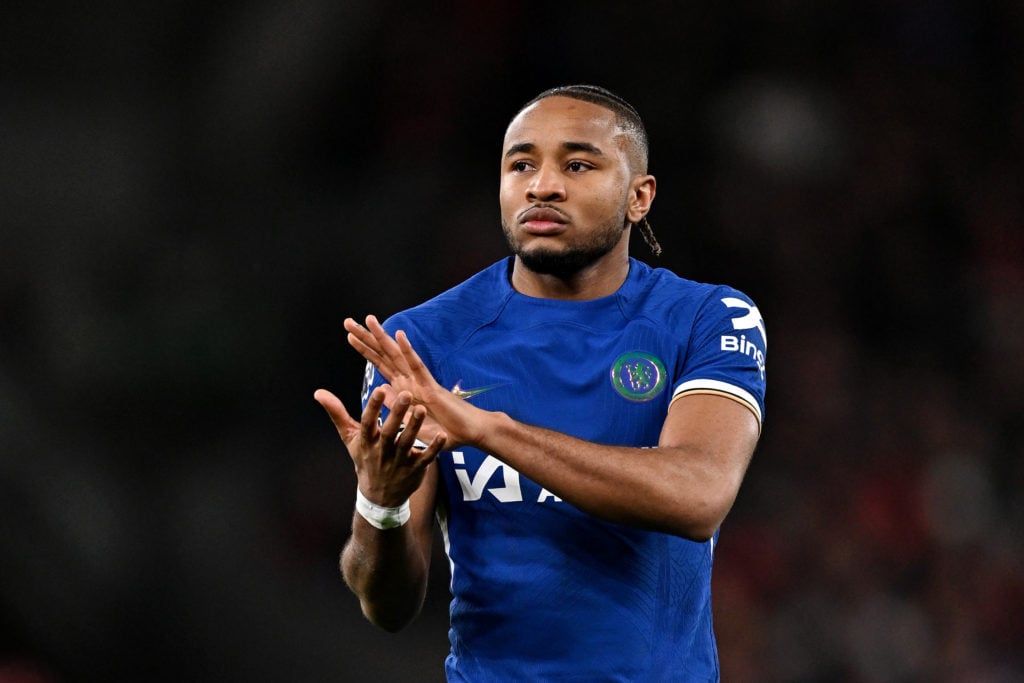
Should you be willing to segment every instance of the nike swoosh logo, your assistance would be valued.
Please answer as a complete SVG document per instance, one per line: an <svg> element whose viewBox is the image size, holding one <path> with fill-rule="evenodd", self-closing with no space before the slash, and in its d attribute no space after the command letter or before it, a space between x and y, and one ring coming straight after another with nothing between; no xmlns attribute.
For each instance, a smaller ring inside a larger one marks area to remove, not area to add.
<svg viewBox="0 0 1024 683"><path fill-rule="evenodd" d="M466 390L461 387L461 379L452 388L451 392L458 397L464 399L468 399L501 386L504 386L501 384L495 384L473 389Z"/></svg>

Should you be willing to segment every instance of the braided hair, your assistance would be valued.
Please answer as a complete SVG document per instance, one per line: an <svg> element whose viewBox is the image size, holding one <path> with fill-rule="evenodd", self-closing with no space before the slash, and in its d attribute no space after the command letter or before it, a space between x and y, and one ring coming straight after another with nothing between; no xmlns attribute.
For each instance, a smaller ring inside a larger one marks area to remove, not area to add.
<svg viewBox="0 0 1024 683"><path fill-rule="evenodd" d="M551 88L539 94L520 108L520 112L539 101L554 96L566 97L588 102L605 108L615 113L617 125L630 134L636 146L640 170L646 174L649 156L649 144L645 127L637 110L623 98L602 87L584 84L577 84ZM645 215L636 224L644 240L655 256L659 256L662 250Z"/></svg>

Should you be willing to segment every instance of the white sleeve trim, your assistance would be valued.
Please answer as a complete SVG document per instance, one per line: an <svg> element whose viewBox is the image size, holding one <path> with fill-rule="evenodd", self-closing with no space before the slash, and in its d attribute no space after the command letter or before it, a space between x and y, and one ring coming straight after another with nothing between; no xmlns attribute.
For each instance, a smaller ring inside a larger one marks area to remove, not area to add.
<svg viewBox="0 0 1024 683"><path fill-rule="evenodd" d="M674 389L672 400L685 393L696 392L704 392L722 394L739 401L749 407L760 424L763 420L759 404L753 395L745 389L729 383L710 379L696 379L684 382Z"/></svg>

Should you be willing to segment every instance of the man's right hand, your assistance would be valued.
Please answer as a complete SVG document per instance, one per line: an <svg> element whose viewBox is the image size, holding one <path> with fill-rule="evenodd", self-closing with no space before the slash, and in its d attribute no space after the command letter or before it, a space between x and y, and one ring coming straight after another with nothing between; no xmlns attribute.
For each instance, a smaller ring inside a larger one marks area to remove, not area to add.
<svg viewBox="0 0 1024 683"><path fill-rule="evenodd" d="M412 395L406 390L393 397L390 415L378 426L387 391L382 385L373 391L358 422L350 416L341 400L325 389L316 390L314 397L328 413L354 464L360 492L372 503L386 507L398 507L408 500L421 484L427 467L444 447L448 438L443 432L435 433L425 449L414 447L427 412L423 406L412 406Z"/></svg>

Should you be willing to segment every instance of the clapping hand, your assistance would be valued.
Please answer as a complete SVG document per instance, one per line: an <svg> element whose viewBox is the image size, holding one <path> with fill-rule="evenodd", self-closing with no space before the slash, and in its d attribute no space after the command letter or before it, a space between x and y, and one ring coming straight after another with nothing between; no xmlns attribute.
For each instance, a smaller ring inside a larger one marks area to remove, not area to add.
<svg viewBox="0 0 1024 683"><path fill-rule="evenodd" d="M348 343L388 379L391 385L391 395L396 396L403 392L408 392L414 405L423 406L427 414L427 433L437 428L446 434L449 448L472 442L479 438L480 422L478 418L481 411L455 395L437 382L412 346L404 332L399 329L393 338L384 330L375 316L371 315L365 319L365 327L351 318L344 320Z"/></svg>
<svg viewBox="0 0 1024 683"><path fill-rule="evenodd" d="M327 411L348 451L355 467L359 489L367 499L378 505L392 507L402 505L422 483L426 469L445 445L447 440L443 432L436 432L424 449L417 448L415 444L427 412L422 406L413 406L409 391L394 394L390 415L378 426L379 419L388 389L380 386L371 394L359 422L350 416L343 404L335 395L324 389L317 390L313 396Z"/></svg>

